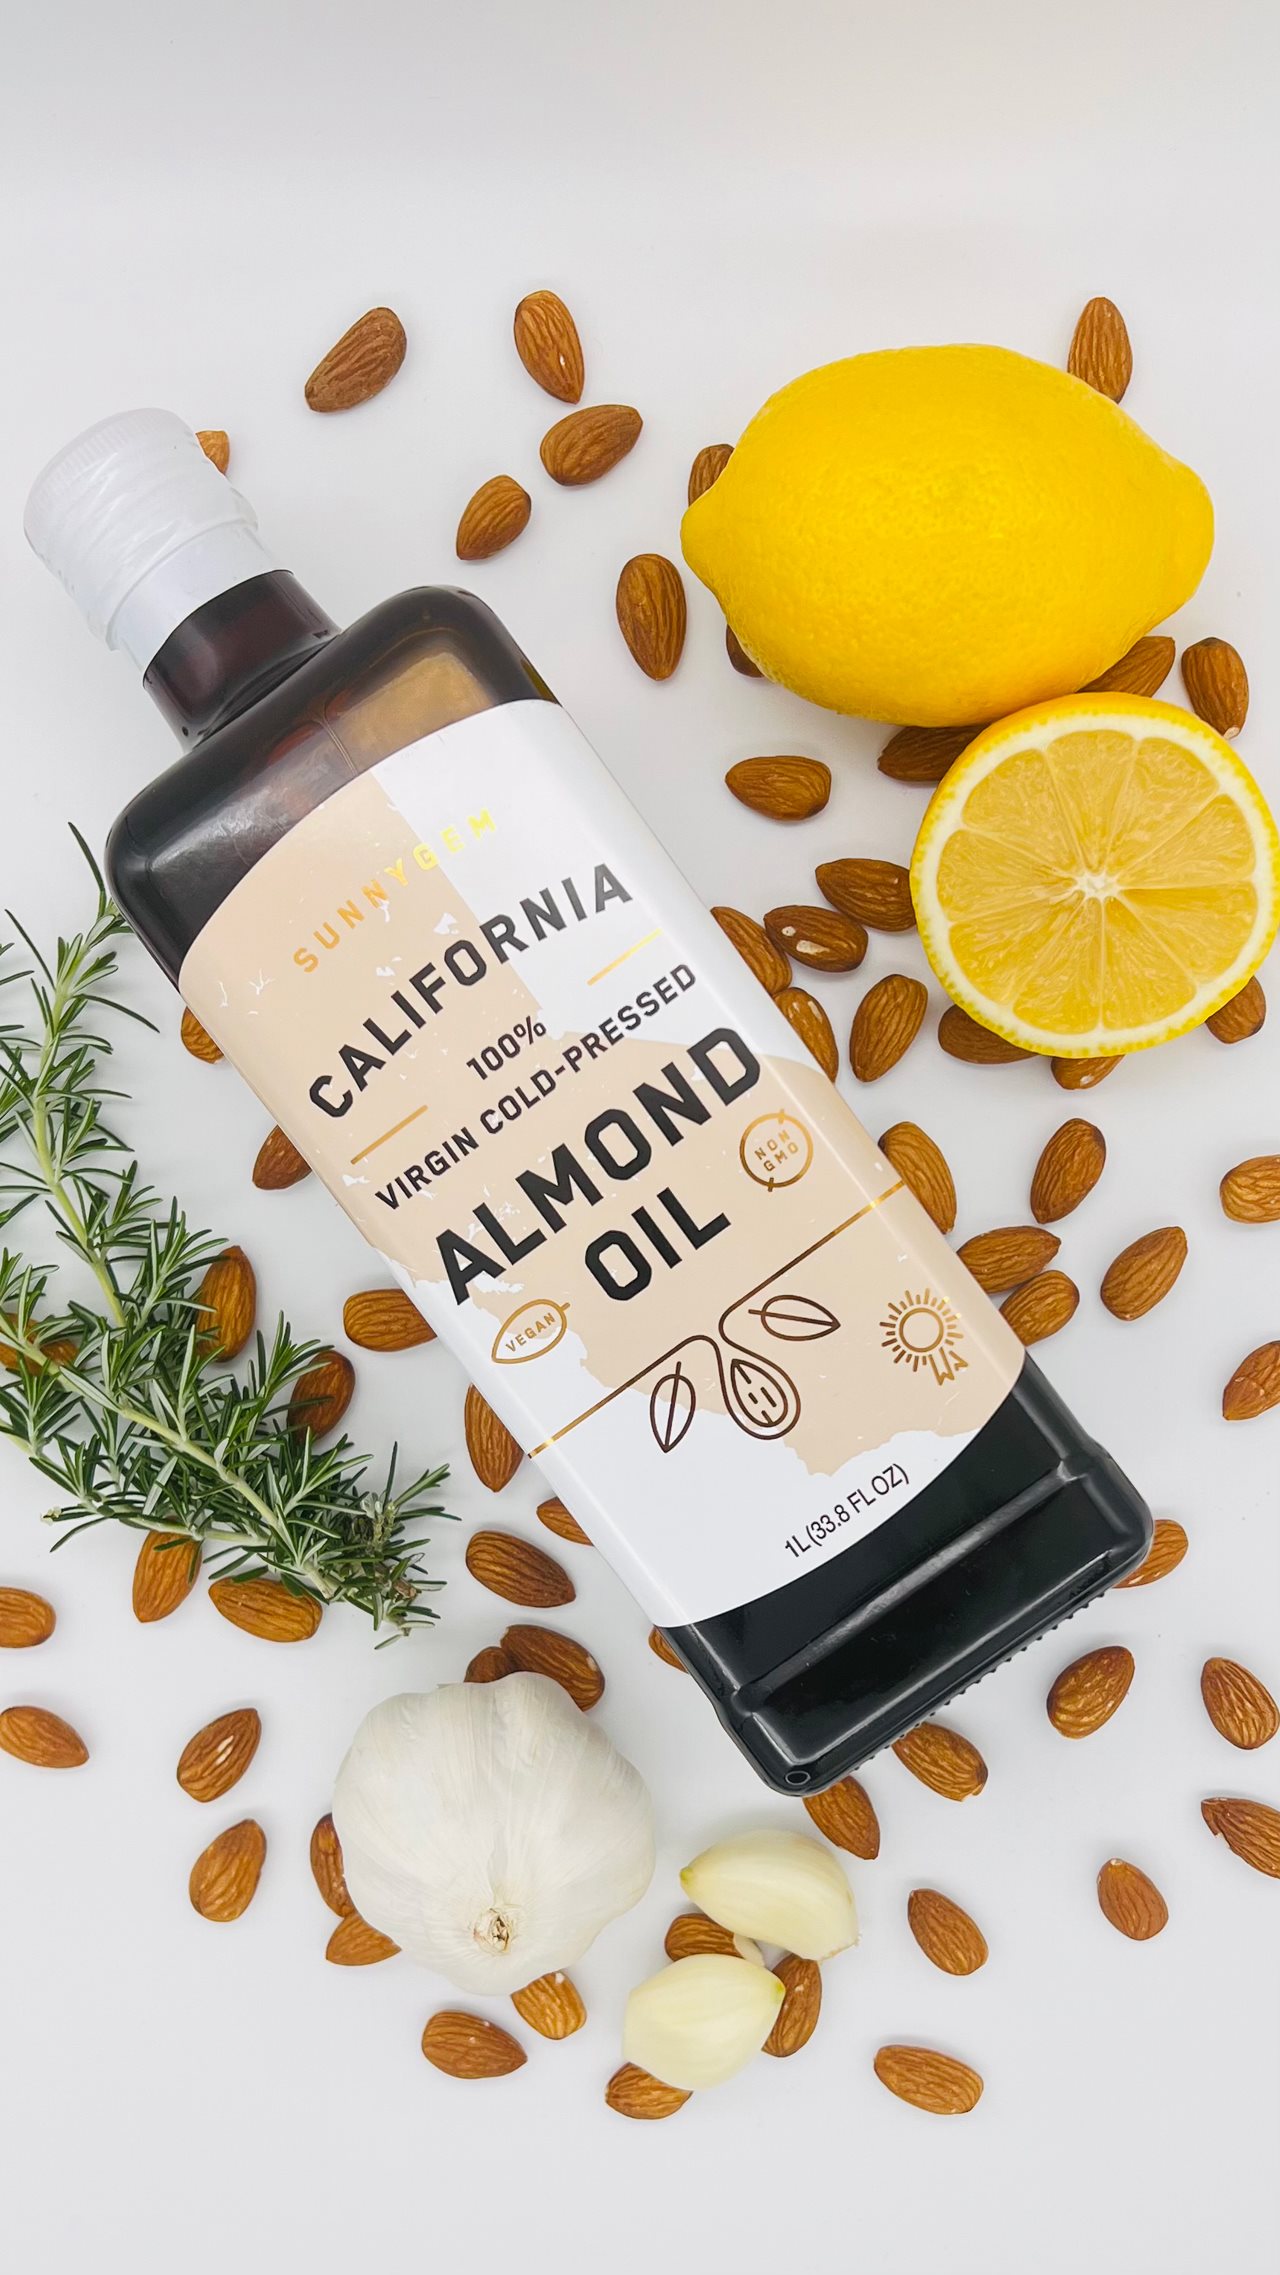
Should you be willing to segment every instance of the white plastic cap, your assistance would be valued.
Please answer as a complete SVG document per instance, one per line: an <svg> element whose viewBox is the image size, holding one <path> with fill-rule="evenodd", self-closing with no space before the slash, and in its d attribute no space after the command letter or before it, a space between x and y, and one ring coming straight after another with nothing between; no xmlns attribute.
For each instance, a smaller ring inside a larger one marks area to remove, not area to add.
<svg viewBox="0 0 1280 2275"><path fill-rule="evenodd" d="M33 550L69 592L92 629L111 647L123 649L144 673L176 626L217 594L279 566L260 543L254 511L207 458L193 430L169 411L146 409L119 414L88 429L53 458L36 479L27 502L23 526Z"/></svg>

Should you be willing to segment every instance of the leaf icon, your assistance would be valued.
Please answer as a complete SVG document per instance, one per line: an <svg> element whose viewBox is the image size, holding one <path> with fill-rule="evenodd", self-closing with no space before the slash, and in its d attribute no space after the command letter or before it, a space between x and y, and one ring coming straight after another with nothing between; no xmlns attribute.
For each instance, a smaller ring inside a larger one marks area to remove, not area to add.
<svg viewBox="0 0 1280 2275"><path fill-rule="evenodd" d="M766 1432L775 1432L794 1418L792 1411L794 1392L785 1378L769 1364L736 1354L730 1362L729 1386L732 1399L749 1425Z"/></svg>
<svg viewBox="0 0 1280 2275"><path fill-rule="evenodd" d="M762 1307L752 1313L768 1333L780 1339L800 1341L822 1338L838 1330L841 1321L824 1305L811 1297L793 1293L780 1293L768 1299Z"/></svg>
<svg viewBox="0 0 1280 2275"><path fill-rule="evenodd" d="M688 1430L696 1410L696 1395L692 1381L677 1359L670 1371L660 1377L653 1390L650 1402L650 1423L655 1438L662 1451L669 1452L677 1447Z"/></svg>

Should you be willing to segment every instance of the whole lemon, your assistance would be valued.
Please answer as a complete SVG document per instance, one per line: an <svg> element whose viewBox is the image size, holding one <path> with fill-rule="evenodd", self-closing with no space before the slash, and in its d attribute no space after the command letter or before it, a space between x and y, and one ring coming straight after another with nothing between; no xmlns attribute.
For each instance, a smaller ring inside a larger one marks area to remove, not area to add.
<svg viewBox="0 0 1280 2275"><path fill-rule="evenodd" d="M1192 594L1206 566L1214 532L1211 500L1197 475L1154 444L1120 407L1067 373L996 346L960 345L869 353L812 370L775 395L753 419L719 478L686 512L681 531L688 566L713 590L741 644L769 677L825 707L907 725L980 723L1085 685Z"/></svg>

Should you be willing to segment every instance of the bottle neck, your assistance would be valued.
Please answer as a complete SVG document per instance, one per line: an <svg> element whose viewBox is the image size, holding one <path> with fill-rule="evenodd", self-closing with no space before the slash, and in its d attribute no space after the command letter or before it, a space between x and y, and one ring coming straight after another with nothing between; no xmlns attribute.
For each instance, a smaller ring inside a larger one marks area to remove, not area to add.
<svg viewBox="0 0 1280 2275"><path fill-rule="evenodd" d="M274 570L242 581L200 605L172 631L144 673L143 686L174 731L185 743L194 744L232 719L292 673L339 629L287 571Z"/></svg>

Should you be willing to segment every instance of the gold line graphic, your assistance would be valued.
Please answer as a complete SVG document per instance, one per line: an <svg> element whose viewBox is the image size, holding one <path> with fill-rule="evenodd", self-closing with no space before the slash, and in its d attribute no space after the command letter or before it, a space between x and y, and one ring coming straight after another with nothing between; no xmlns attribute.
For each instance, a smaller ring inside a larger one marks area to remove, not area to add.
<svg viewBox="0 0 1280 2275"><path fill-rule="evenodd" d="M661 936L661 928L657 928L638 941L589 979L587 985L593 985L608 975L637 952Z"/></svg>
<svg viewBox="0 0 1280 2275"><path fill-rule="evenodd" d="M428 1106L424 1104L398 1122L376 1139L372 1141L354 1156L350 1158L350 1165L354 1166L429 1110Z"/></svg>

